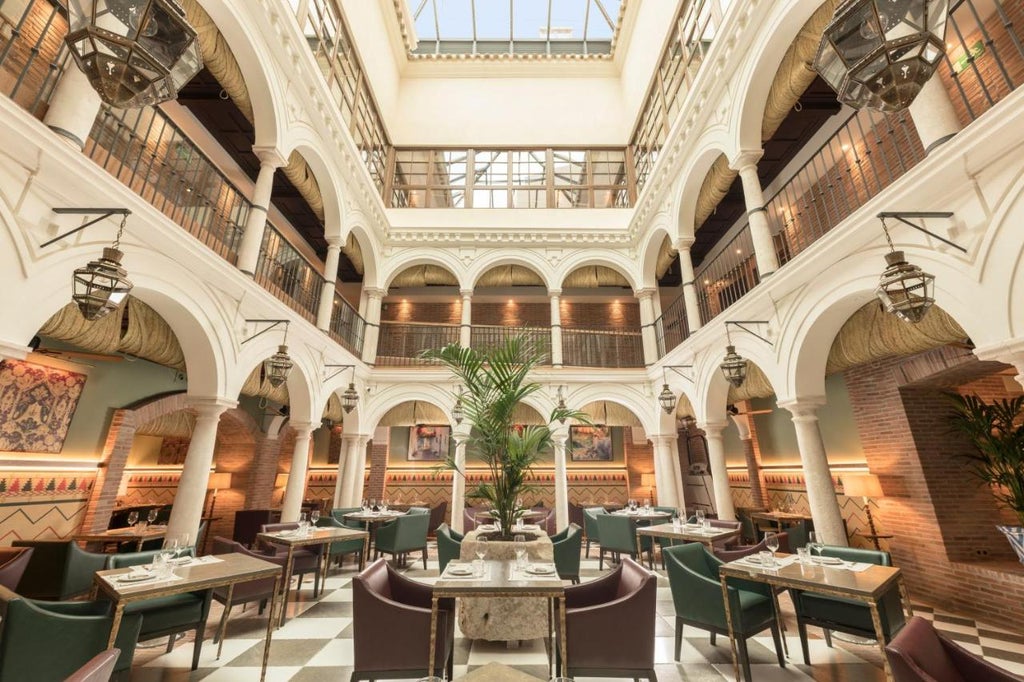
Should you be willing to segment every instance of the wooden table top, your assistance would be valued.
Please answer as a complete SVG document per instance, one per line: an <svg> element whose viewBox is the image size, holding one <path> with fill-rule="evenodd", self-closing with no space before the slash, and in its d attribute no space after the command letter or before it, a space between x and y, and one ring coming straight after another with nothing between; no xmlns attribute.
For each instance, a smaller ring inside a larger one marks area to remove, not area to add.
<svg viewBox="0 0 1024 682"><path fill-rule="evenodd" d="M280 565L245 555L233 554L215 555L218 561L208 560L174 568L174 573L179 579L157 579L128 584L120 583L112 578L132 572L130 568L96 571L94 582L98 589L116 601L135 601L172 594L207 589L224 585L280 575L283 569Z"/></svg>
<svg viewBox="0 0 1024 682"><path fill-rule="evenodd" d="M862 571L854 571L844 568L815 564L803 564L796 562L780 568L768 568L747 564L742 559L720 565L719 576L751 579L785 587L864 599L877 599L897 580L901 572L899 568L873 565ZM777 553L777 558L784 558L792 555Z"/></svg>
<svg viewBox="0 0 1024 682"><path fill-rule="evenodd" d="M331 527L316 527L309 529L308 533L301 535L286 530L284 536L280 532L268 533L258 533L257 538L270 543L300 547L311 545L325 544L337 541L343 541L357 539L364 539L368 537L368 532L355 529Z"/></svg>
<svg viewBox="0 0 1024 682"><path fill-rule="evenodd" d="M652 510L648 512L639 509L635 514L624 510L618 510L609 513L619 516L626 516L630 518L641 519L663 519L672 517L670 513L661 511Z"/></svg>
<svg viewBox="0 0 1024 682"><path fill-rule="evenodd" d="M84 533L75 535L73 539L77 541L90 542L113 542L147 540L163 538L166 534L167 526L148 526L144 529L128 527L113 529L97 533Z"/></svg>
<svg viewBox="0 0 1024 682"><path fill-rule="evenodd" d="M493 596L518 596L526 592L533 596L558 596L564 593L564 586L556 571L551 577L535 577L521 572L514 568L515 560L500 560L498 561L485 561L485 576L481 578L464 578L446 577L447 573L438 578L434 584L434 593L442 593L447 596L470 596L474 594ZM457 565L464 562L449 562L448 566Z"/></svg>
<svg viewBox="0 0 1024 682"><path fill-rule="evenodd" d="M751 519L767 520L776 522L785 521L794 521L811 520L811 515L797 512L773 511L764 511L760 512L755 512L751 513Z"/></svg>
<svg viewBox="0 0 1024 682"><path fill-rule="evenodd" d="M637 534L665 538L681 540L692 542L703 542L729 538L740 534L740 529L720 528L712 527L709 532L705 532L697 526L688 527L684 525L677 528L669 523L636 528Z"/></svg>
<svg viewBox="0 0 1024 682"><path fill-rule="evenodd" d="M344 515L344 518L351 519L363 522L375 522L390 521L406 514L406 512L402 511L389 510L385 512L354 512Z"/></svg>

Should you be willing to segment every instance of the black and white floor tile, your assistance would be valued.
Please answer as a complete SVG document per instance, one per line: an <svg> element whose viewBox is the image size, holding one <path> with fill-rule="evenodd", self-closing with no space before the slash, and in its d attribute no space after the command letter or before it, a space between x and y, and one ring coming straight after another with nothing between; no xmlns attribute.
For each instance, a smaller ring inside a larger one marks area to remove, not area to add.
<svg viewBox="0 0 1024 682"><path fill-rule="evenodd" d="M304 583L299 601L288 604L288 623L274 632L267 678L270 682L348 681L353 659L353 619L350 582L356 568L349 562L342 570L334 569L321 599L313 601L311 581ZM195 680L246 682L259 679L266 621L251 604L247 610L234 609L220 659L211 638L222 611L216 603L211 612L198 671L189 673L193 641L191 635L179 641L172 652L165 654L164 646L138 650L130 678L134 682L172 682ZM787 616L789 659L785 670L777 665L770 635L751 639L749 649L755 682L807 681L826 682L883 682L880 655L875 647L835 642L835 648L828 648L813 627L810 648L812 666L803 665L791 606L784 596L782 607ZM658 621L656 631L656 670L660 682L721 682L734 679L728 640L720 637L716 646L711 646L706 632L687 627L679 663L673 660L674 609L666 577L662 573L659 579ZM1024 635L924 606L916 606L915 612L935 622L937 628L971 651L1019 675L1024 675ZM502 643L469 640L456 631L455 678L492 661L506 664L546 680L547 658L542 641L525 642L513 650ZM413 563L404 572L410 577L431 583L439 571L432 551L428 571ZM581 571L583 581L600 575L596 560L584 560Z"/></svg>

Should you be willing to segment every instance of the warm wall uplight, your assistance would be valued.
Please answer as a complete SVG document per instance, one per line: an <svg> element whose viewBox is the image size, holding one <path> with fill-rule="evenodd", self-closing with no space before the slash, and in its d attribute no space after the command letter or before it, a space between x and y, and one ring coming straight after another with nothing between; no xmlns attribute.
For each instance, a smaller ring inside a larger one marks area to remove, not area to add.
<svg viewBox="0 0 1024 682"><path fill-rule="evenodd" d="M286 487L289 475L288 473L280 473L276 475L274 486L276 488Z"/></svg>

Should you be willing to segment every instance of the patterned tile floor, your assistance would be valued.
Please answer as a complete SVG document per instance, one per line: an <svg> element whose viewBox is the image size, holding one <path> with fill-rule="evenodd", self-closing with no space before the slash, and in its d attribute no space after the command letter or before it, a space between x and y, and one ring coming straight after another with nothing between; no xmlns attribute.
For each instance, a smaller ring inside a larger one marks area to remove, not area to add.
<svg viewBox="0 0 1024 682"><path fill-rule="evenodd" d="M351 580L356 570L350 562L340 571L334 569L321 599L313 602L311 582L306 580L298 602L289 603L289 621L274 634L267 680L301 682L349 680L353 658ZM246 682L259 679L266 620L251 606L246 610L234 609L220 660L211 639L222 610L216 602L211 612L199 668L194 674L188 671L192 653L192 636L180 640L171 653L165 654L165 639L152 648L138 650L130 677L132 682L174 682L188 680ZM777 666L770 635L752 638L749 646L755 682L807 681L828 682L875 682L884 680L879 652L874 647L835 642L835 648L827 648L819 630L811 628L811 666L803 665L790 601L784 595L782 607L786 615L790 656L785 670ZM711 646L706 632L687 627L679 664L673 660L674 611L667 579L660 574L656 634L656 670L660 682L720 682L733 679L728 639L718 638L718 646ZM916 613L934 621L937 627L964 647L1017 674L1024 675L1024 635L923 606L915 606ZM508 649L504 644L469 640L456 631L455 677L495 660L546 679L546 655L541 641L526 642L516 649ZM418 562L404 570L408 576L429 582L439 574L433 550L426 572ZM600 575L596 560L583 560L581 572L583 581Z"/></svg>

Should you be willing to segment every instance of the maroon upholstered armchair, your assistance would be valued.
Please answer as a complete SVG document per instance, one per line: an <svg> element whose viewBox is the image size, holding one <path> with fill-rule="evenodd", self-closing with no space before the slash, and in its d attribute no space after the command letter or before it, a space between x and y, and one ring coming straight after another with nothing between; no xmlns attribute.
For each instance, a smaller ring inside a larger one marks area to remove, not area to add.
<svg viewBox="0 0 1024 682"><path fill-rule="evenodd" d="M454 619L454 599L439 600L435 654L435 671L428 673L432 588L404 577L389 566L384 558L374 562L352 580L353 594L354 668L350 680L401 679L418 678L431 674L442 676L442 669L447 671L447 679L453 679Z"/></svg>
<svg viewBox="0 0 1024 682"><path fill-rule="evenodd" d="M33 548L29 547L17 548L11 547L0 549L0 584L13 592L17 592L17 587L33 554Z"/></svg>
<svg viewBox="0 0 1024 682"><path fill-rule="evenodd" d="M657 584L655 575L631 559L624 557L618 567L610 573L593 581L566 588L566 621L569 676L646 678L652 682L657 682L654 663Z"/></svg>
<svg viewBox="0 0 1024 682"><path fill-rule="evenodd" d="M73 674L64 681L66 682L109 682L121 651L116 648L111 648L96 655Z"/></svg>
<svg viewBox="0 0 1024 682"><path fill-rule="evenodd" d="M886 647L886 653L896 682L931 682L953 680L963 680L967 682L1018 682L1020 678L977 657L950 640L938 634L930 622L920 617L912 617Z"/></svg>
<svg viewBox="0 0 1024 682"><path fill-rule="evenodd" d="M716 546L713 551L715 557L724 562L731 561L755 554L762 550L767 550L766 542L763 538L759 543L752 545L742 545L733 547L729 549L720 548ZM779 541L779 547L778 551L785 553L791 553L787 532L777 533Z"/></svg>
<svg viewBox="0 0 1024 682"><path fill-rule="evenodd" d="M217 659L220 658L226 626L233 606L253 602L259 602L258 612L261 616L267 603L273 601L275 577L259 579L237 584L230 589L225 587L214 588L213 598L224 606L222 616L214 637L214 643L218 643ZM286 555L266 555L249 550L239 542L217 536L213 538L213 555L237 553L267 561L282 566L282 572L286 561Z"/></svg>
<svg viewBox="0 0 1024 682"><path fill-rule="evenodd" d="M314 580L313 596L315 600L319 596L321 579L321 562L323 546L316 546L316 552L305 549L295 549L293 553L293 575L298 575L298 583L296 587L296 593L300 590L305 575L313 572ZM282 531L292 531L298 529L299 523L284 523L262 524L260 533L274 533ZM283 557L287 556L287 547L265 541L261 541L268 554Z"/></svg>

